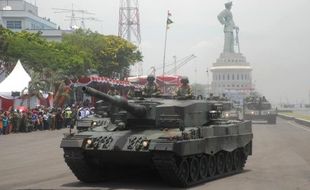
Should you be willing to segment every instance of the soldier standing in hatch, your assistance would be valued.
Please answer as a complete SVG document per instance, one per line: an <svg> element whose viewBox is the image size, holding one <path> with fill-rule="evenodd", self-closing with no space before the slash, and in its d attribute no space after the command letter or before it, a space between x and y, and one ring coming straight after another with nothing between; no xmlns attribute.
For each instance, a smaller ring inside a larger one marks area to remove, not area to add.
<svg viewBox="0 0 310 190"><path fill-rule="evenodd" d="M180 83L181 81L181 86L177 89L176 94L176 96L187 99L191 99L193 96L191 88L188 83L189 83L188 77L184 77L186 76L182 77Z"/></svg>
<svg viewBox="0 0 310 190"><path fill-rule="evenodd" d="M147 78L147 82L144 87L143 92L143 96L149 97L153 96L157 96L160 95L160 91L158 86L155 82L155 76L153 75L148 75Z"/></svg>

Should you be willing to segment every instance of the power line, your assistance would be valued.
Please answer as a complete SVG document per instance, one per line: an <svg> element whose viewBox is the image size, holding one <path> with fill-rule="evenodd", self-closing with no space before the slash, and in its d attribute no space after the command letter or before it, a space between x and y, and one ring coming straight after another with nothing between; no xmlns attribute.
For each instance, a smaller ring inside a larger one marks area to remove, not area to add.
<svg viewBox="0 0 310 190"><path fill-rule="evenodd" d="M59 14L70 14L70 16L66 16L71 19L69 19L70 23L69 28L72 30L80 28L85 29L85 20L90 20L86 18L94 18L93 21L96 19L93 17L85 17L86 13L88 15L93 15L95 14L86 10L78 9L74 9L74 5L72 3L72 7L71 9L59 8L53 8L54 11L55 9L54 13ZM77 21L81 21L81 25L79 28ZM81 15L82 16L77 16L77 14ZM65 18L64 20L66 20Z"/></svg>

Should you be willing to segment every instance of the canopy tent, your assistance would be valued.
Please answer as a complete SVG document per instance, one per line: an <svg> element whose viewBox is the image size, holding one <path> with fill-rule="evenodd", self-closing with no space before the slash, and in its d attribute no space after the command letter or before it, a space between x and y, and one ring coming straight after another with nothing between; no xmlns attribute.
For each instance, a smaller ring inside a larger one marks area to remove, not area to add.
<svg viewBox="0 0 310 190"><path fill-rule="evenodd" d="M28 73L27 73L19 60L18 61L11 73L0 83L0 97L7 99L14 99L13 95L12 97L12 92L20 92L26 88L28 88L28 84L31 80L31 78Z"/></svg>
<svg viewBox="0 0 310 190"><path fill-rule="evenodd" d="M173 85L174 86L179 86L180 84L181 76L177 75L162 75L160 76L156 76L156 82L159 86L163 86L164 84L169 86ZM145 85L147 82L147 76L146 75L144 76L130 77L129 76L128 81L135 84Z"/></svg>
<svg viewBox="0 0 310 190"><path fill-rule="evenodd" d="M75 84L77 86L86 86L93 82L101 83L103 84L107 84L116 85L122 87L132 87L136 86L135 84L131 84L129 81L125 81L121 80L113 79L107 77L103 77L92 75L91 76L87 76L81 77L77 80L76 81L72 81L73 83L71 84Z"/></svg>
<svg viewBox="0 0 310 190"><path fill-rule="evenodd" d="M181 76L177 75L164 75L159 76L156 76L156 82L159 86L162 92L165 92L165 94L174 94L175 90L176 92L177 87L181 85L180 80L181 80ZM138 84L143 85L145 85L147 82L147 76L139 76L137 77L129 77L128 80L129 82Z"/></svg>

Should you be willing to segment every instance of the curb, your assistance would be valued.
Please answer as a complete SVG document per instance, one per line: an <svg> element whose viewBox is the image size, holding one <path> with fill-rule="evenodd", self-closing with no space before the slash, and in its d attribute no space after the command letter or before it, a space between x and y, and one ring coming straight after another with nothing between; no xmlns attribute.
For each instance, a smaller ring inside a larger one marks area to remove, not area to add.
<svg viewBox="0 0 310 190"><path fill-rule="evenodd" d="M283 119L290 120L294 121L295 123L300 124L305 126L310 127L310 121L298 118L296 118L294 117L281 114L277 114L278 116L279 117Z"/></svg>

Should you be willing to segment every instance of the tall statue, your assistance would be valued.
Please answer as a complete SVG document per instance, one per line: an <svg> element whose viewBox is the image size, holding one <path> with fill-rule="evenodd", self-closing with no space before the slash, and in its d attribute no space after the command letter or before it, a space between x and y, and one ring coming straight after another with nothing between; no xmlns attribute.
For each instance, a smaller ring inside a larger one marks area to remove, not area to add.
<svg viewBox="0 0 310 190"><path fill-rule="evenodd" d="M234 45L235 41L234 36L234 30L236 30L236 34L238 35L239 29L239 27L235 25L234 21L233 20L233 16L231 11L232 5L232 1L225 3L225 10L224 10L218 15L218 19L221 24L224 25L224 32L225 36L224 45L224 53L234 53ZM235 37L238 39L238 37L238 36ZM237 39L237 43L238 43L238 41Z"/></svg>

